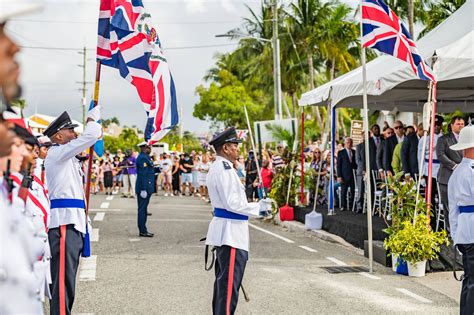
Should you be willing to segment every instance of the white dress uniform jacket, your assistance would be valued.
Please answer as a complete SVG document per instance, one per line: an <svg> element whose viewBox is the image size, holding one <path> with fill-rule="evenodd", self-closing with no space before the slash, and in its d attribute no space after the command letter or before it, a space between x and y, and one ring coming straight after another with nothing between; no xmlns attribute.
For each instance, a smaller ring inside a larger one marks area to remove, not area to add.
<svg viewBox="0 0 474 315"><path fill-rule="evenodd" d="M424 136L419 139L418 148L418 162L420 166L421 164L421 159L424 158L423 167L423 173L422 171L423 176L428 176L428 171L429 151L430 139L430 135ZM437 178L438 172L440 168L440 163L438 159L437 158L436 147L438 140L443 134L441 133L439 134L435 134L434 137L434 145L432 171L432 178ZM425 137L426 137L426 147L425 154L422 153L423 149L423 142Z"/></svg>
<svg viewBox="0 0 474 315"><path fill-rule="evenodd" d="M0 179L0 238L1 242L0 255L0 314L42 314L43 310L41 300L41 288L33 266L38 260L38 255L40 255L44 247L44 235L35 235L35 232L31 213L26 211L24 201L14 195L18 193L18 189L14 189L13 194L13 203L9 203L2 179Z"/></svg>
<svg viewBox="0 0 474 315"><path fill-rule="evenodd" d="M77 138L64 145L54 145L49 149L48 154L45 160L45 168L50 200L71 199L84 200L83 178L83 174L80 163L75 156L84 151L95 143L102 133L101 126L96 122L88 122L84 132ZM51 209L51 219L49 224L49 228L56 228L62 225L74 224L75 229L84 234L86 233L86 223L85 212L84 208L70 207Z"/></svg>
<svg viewBox="0 0 474 315"><path fill-rule="evenodd" d="M454 171L448 183L449 216L449 220L451 229L451 235L455 244L474 244L474 212L468 213L460 213L459 207L466 206L474 206L474 160L465 158L462 161Z"/></svg>
<svg viewBox="0 0 474 315"><path fill-rule="evenodd" d="M211 202L214 209L224 209L231 212L246 216L253 216L258 217L260 207L258 203L248 203L246 198L245 189L240 180L235 169L233 167L233 163L222 157L218 156L213 164L210 166L206 181ZM226 245L247 251L249 250L249 232L247 220L238 220L218 217L214 216L209 226L206 241L206 245L219 246Z"/></svg>

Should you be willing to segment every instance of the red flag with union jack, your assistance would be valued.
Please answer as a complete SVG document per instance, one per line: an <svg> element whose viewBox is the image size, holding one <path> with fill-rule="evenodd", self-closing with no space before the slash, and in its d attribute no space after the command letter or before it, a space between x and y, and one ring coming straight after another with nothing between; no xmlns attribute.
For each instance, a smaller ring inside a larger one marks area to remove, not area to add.
<svg viewBox="0 0 474 315"><path fill-rule="evenodd" d="M362 43L363 46L373 48L409 63L415 74L422 80L431 81L436 82L435 77L430 67L425 62L419 53L415 43L412 39L408 31L402 22L388 6L381 0L362 0L362 28L363 32Z"/></svg>
<svg viewBox="0 0 474 315"><path fill-rule="evenodd" d="M101 0L98 27L98 35L97 58L102 64L118 69L121 76L131 83L136 89L147 114L147 121L145 131L145 139L151 143L158 141L166 135L179 121L175 85L156 30L151 24L151 15L146 12L141 0Z"/></svg>

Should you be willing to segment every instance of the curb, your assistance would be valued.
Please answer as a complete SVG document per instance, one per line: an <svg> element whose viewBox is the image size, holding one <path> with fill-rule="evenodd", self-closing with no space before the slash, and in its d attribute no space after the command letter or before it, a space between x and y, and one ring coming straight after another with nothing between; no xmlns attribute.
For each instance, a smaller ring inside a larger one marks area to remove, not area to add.
<svg viewBox="0 0 474 315"><path fill-rule="evenodd" d="M336 243L341 245L354 252L359 255L364 256L364 251L356 247L349 243L339 236L335 235L323 230L307 230L304 224L298 221L281 221L276 215L274 219L274 224L285 228L290 231L294 231L299 232L308 233L312 236L327 242Z"/></svg>

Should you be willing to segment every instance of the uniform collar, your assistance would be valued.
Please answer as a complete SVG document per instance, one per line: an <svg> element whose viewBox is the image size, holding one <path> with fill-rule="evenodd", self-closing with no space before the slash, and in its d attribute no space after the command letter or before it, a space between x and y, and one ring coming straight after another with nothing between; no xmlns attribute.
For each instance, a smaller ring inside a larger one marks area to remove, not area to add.
<svg viewBox="0 0 474 315"><path fill-rule="evenodd" d="M216 161L224 161L230 164L231 165L233 165L233 163L227 159L221 156L217 156L216 159Z"/></svg>

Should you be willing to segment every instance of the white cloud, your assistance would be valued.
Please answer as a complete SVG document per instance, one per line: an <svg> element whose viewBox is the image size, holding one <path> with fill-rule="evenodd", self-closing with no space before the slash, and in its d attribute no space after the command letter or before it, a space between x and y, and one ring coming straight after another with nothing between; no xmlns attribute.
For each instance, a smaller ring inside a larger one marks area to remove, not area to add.
<svg viewBox="0 0 474 315"><path fill-rule="evenodd" d="M186 10L191 13L199 13L204 12L206 11L206 7L204 1L202 0L190 0L186 2Z"/></svg>

